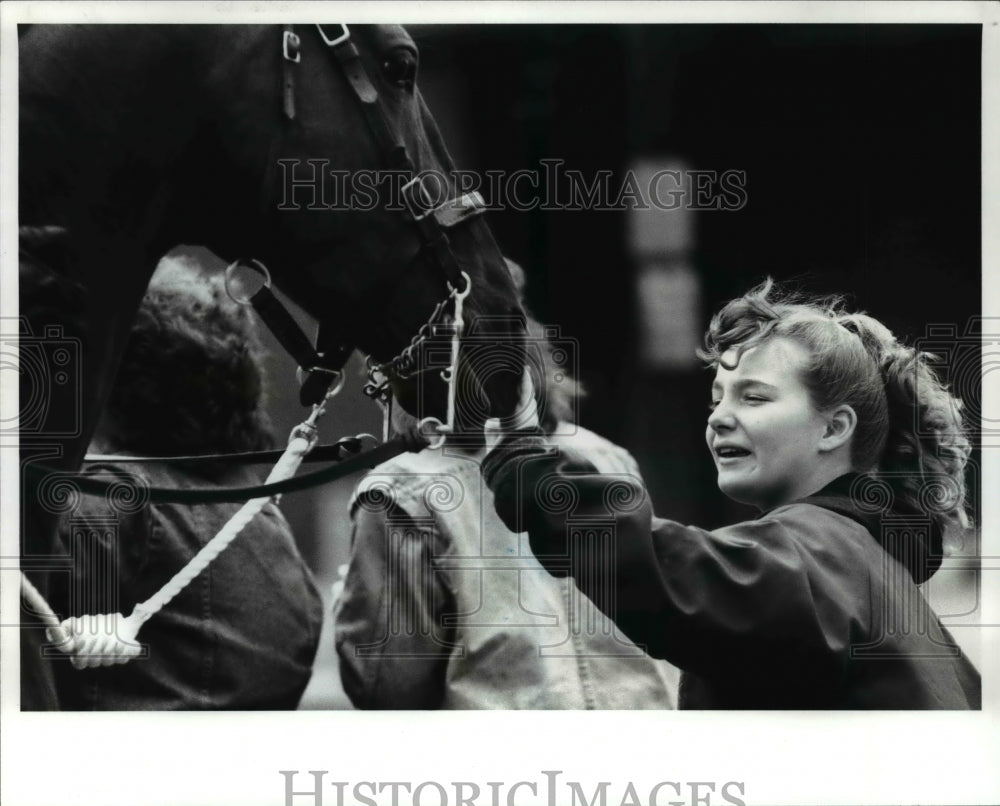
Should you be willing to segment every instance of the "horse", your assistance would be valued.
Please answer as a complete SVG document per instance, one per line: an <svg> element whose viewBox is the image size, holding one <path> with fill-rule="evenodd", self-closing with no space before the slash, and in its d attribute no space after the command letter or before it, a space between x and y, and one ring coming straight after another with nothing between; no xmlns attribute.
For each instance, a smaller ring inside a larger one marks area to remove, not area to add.
<svg viewBox="0 0 1000 806"><path fill-rule="evenodd" d="M515 409L524 347L520 304L502 256L475 202L450 205L454 165L416 83L420 55L410 35L400 26L98 25L32 25L19 28L19 183L21 356L29 347L42 357L39 373L21 372L22 529L21 566L42 576L60 564L52 549L58 516L25 469L34 462L62 472L79 470L142 296L159 258L179 244L203 245L227 261L250 257L271 271L276 284L320 323L320 352L336 370L353 347L390 366L458 284L466 283L465 321L498 322L489 332L501 359L485 371L457 361L496 417ZM57 708L36 629L22 628L22 709ZM447 396L443 385L395 377L391 389L406 408L441 413ZM344 200L344 177L368 177L360 203Z"/></svg>

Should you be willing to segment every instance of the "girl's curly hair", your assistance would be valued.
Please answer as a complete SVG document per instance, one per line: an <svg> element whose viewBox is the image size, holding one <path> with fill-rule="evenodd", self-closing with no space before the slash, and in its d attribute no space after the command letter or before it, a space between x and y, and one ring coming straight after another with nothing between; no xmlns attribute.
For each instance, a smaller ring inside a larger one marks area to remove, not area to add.
<svg viewBox="0 0 1000 806"><path fill-rule="evenodd" d="M879 320L865 314L846 311L841 297L813 298L778 289L770 278L743 296L731 301L711 321L699 356L710 368L720 365L726 352L734 348L737 362L742 353L771 336L792 337L809 351L811 358L802 379L818 411L848 403L858 415L851 456L855 471L876 475L891 488L898 510L929 515L939 536L947 533L948 528L967 525L965 469L971 450L963 422L961 401L952 395L931 366L934 356L904 345Z"/></svg>
<svg viewBox="0 0 1000 806"><path fill-rule="evenodd" d="M161 263L142 302L107 405L102 429L105 439L116 448L141 454L170 456L265 449L274 445L269 419L263 407L264 379L261 364L263 349L248 310L229 299L221 277L202 273L194 265L172 258Z"/></svg>

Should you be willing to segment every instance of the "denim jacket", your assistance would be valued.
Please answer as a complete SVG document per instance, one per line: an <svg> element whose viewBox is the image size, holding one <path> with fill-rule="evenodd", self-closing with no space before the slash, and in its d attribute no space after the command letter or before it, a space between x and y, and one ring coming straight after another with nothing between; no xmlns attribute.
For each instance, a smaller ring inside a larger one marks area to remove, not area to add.
<svg viewBox="0 0 1000 806"><path fill-rule="evenodd" d="M140 629L138 637L149 653L124 665L77 670L65 659L54 661L62 708L71 710L295 709L310 678L324 610L313 577L299 553L287 522L275 504L269 503L201 574ZM220 530L241 504L182 505L162 504L134 508L86 496L64 522L60 537L72 569L67 584L55 585L61 596L50 600L58 612L79 615L118 612L129 615L135 604L152 596ZM190 475L177 466L123 463L115 468L140 476L152 485L170 487L206 486L208 480ZM210 483L233 486L260 483L261 479L247 468L233 467Z"/></svg>
<svg viewBox="0 0 1000 806"><path fill-rule="evenodd" d="M676 706L677 670L666 662L653 660L626 638L570 580L553 578L531 553L526 535L512 532L499 520L480 472L482 454L444 448L403 455L374 469L359 485L352 507L354 526L352 559L335 613L336 642L344 688L356 706L363 708L532 709L662 709ZM638 468L629 453L584 429L564 425L562 439L568 439L608 473L638 476Z"/></svg>

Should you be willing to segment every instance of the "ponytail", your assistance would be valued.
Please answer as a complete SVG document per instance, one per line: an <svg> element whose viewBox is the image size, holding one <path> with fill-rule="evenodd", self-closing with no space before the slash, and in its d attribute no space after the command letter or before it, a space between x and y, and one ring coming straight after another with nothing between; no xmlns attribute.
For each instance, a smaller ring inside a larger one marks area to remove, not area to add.
<svg viewBox="0 0 1000 806"><path fill-rule="evenodd" d="M894 342L880 357L889 410L890 429L879 471L904 509L929 515L942 534L967 525L965 470L971 451L971 445L965 434L961 401L951 395L931 366L934 356Z"/></svg>

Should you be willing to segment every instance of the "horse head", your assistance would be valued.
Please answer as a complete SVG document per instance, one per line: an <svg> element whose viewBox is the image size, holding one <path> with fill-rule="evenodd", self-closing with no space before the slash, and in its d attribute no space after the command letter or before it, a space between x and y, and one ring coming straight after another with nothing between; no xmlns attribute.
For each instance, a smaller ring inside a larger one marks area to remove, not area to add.
<svg viewBox="0 0 1000 806"><path fill-rule="evenodd" d="M470 329L492 336L495 358L459 371L491 415L507 413L516 405L523 341L520 306L500 252L481 216L452 215L461 222L428 234L434 215L417 222L411 202L433 201L433 182L451 183L453 165L417 85L419 54L410 36L399 26L55 26L39 25L21 35L21 224L62 226L70 235L76 260L66 273L91 293L91 331L85 339L93 371L106 380L158 257L179 244L203 244L224 259L256 258L268 266L277 285L319 321L325 344L356 347L381 363L401 352L464 274L472 281L464 315ZM400 380L394 385L404 405L440 416L443 412L444 384ZM101 391L89 395L88 418L94 418ZM412 175L427 180L402 191Z"/></svg>
<svg viewBox="0 0 1000 806"><path fill-rule="evenodd" d="M459 374L466 399L477 398L487 417L509 413L516 403L524 329L519 302L501 253L473 201L455 185L454 165L418 87L419 53L412 39L402 27L323 25L247 31L241 46L210 75L208 102L215 118L212 147L207 153L215 165L198 164L197 174L228 194L229 204L220 208L213 190L204 195L194 218L209 225L200 240L224 256L250 254L270 266L278 286L320 321L321 350L355 346L382 364L405 349L449 291L469 283L464 316L468 330L492 341L488 357L478 348L475 361L459 362ZM411 411L443 416L445 389L434 372L392 383L398 399Z"/></svg>

